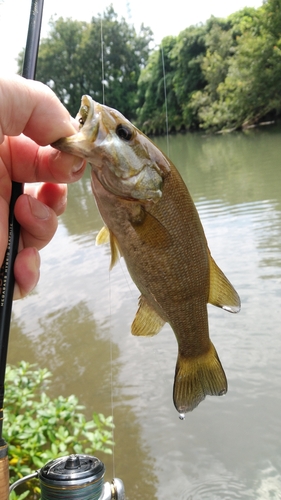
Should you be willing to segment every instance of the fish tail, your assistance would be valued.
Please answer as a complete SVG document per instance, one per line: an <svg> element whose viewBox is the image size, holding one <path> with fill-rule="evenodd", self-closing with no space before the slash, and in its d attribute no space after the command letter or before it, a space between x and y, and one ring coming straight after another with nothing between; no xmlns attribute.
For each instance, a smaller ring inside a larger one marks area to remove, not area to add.
<svg viewBox="0 0 281 500"><path fill-rule="evenodd" d="M227 379L216 351L211 341L209 350L201 355L193 358L189 358L182 356L179 352L175 373L175 377L173 393L174 404L179 413L185 413L192 410L204 399L206 395L215 395L220 396L226 394L227 390Z"/></svg>

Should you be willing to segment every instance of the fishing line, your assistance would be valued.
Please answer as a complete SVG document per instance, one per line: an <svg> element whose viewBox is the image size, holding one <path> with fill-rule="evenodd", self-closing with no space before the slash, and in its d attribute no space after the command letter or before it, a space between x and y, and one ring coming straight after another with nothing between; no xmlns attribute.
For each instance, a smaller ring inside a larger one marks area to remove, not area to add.
<svg viewBox="0 0 281 500"><path fill-rule="evenodd" d="M113 380L113 348L112 331L113 333L112 326L112 320L111 297L111 282L110 269L108 273L109 289L108 295L109 301L109 318L110 342L109 341L110 347L110 382L111 394L110 399L111 409L111 413L113 425L114 425L114 406L113 385L114 387ZM114 427L112 429L112 442L113 440L112 449L112 472L114 478L115 476L115 459L114 440L115 436Z"/></svg>
<svg viewBox="0 0 281 500"><path fill-rule="evenodd" d="M132 281L129 275L129 278L128 276L128 272L126 267L120 257L119 261L119 265L122 272L123 277L125 280L127 287L130 292L131 296L134 290L131 286L132 285Z"/></svg>
<svg viewBox="0 0 281 500"><path fill-rule="evenodd" d="M105 82L104 63L104 46L103 27L103 18L101 15L101 21L100 25L101 31L101 63L102 81L102 103L104 106L105 102Z"/></svg>
<svg viewBox="0 0 281 500"><path fill-rule="evenodd" d="M170 154L169 139L169 130L168 111L167 94L166 81L165 62L164 57L164 53L163 46L161 43L162 66L163 72L164 91L165 105L165 115L166 129L167 149L167 154L168 158Z"/></svg>
<svg viewBox="0 0 281 500"><path fill-rule="evenodd" d="M109 300L109 319L110 343L110 354L109 352L110 360L110 395L111 415L113 424L114 426L114 399L113 390L114 386L113 375L113 337L112 320L111 297L111 283L110 270L108 274L109 290L108 298ZM103 24L103 16L101 16L100 28L101 30L101 39L100 37L101 45L101 56L102 90L102 104L105 105L105 84L104 59L104 47ZM115 432L113 426L112 431L112 442L113 440L112 449L112 472L114 478L115 476L115 455L114 442Z"/></svg>

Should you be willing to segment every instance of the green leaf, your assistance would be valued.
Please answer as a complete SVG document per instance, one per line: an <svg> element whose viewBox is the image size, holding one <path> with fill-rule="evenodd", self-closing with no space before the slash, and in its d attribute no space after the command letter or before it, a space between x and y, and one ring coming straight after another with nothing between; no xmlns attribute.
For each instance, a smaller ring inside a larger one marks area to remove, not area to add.
<svg viewBox="0 0 281 500"><path fill-rule="evenodd" d="M112 434L112 418L99 414L94 414L92 420L87 421L82 411L85 407L80 405L76 396L65 397L61 395L53 400L44 392L46 388L46 378L48 383L51 379L51 374L47 370L38 368L25 362L21 362L17 367L8 365L5 392L6 399L5 406L5 424L3 436L9 444L10 474L12 482L33 472L35 468L40 468L48 461L70 453L87 453L93 455L97 449L109 453L108 448L111 444ZM28 484L31 500L39 500L40 496L38 488L38 482L31 480ZM28 490L19 496L12 491L10 500L16 500L27 498Z"/></svg>

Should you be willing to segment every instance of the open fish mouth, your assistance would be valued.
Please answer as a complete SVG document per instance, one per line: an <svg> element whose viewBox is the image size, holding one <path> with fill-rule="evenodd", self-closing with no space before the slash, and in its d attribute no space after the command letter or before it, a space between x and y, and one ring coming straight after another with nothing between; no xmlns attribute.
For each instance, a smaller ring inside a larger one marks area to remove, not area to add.
<svg viewBox="0 0 281 500"><path fill-rule="evenodd" d="M98 109L98 103L95 103L88 95L83 95L81 101L81 105L78 113L75 117L79 124L79 131L74 135L60 139L51 144L51 146L58 150L72 154L89 160L91 149L91 144L94 143L98 135L100 119L100 112Z"/></svg>
<svg viewBox="0 0 281 500"><path fill-rule="evenodd" d="M79 123L79 129L81 132L82 128L85 135L86 133L88 140L92 140L92 142L96 139L99 127L98 110L95 114L95 109L98 105L88 96L83 94L81 101L81 105L77 115L76 119Z"/></svg>

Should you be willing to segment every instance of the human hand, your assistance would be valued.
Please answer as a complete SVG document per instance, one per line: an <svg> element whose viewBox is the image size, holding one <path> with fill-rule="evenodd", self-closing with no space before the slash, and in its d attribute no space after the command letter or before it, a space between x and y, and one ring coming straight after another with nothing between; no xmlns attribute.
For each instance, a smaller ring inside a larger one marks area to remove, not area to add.
<svg viewBox="0 0 281 500"><path fill-rule="evenodd" d="M25 297L36 285L39 278L40 259L38 251L46 245L52 238L57 228L57 216L64 212L66 205L67 189L65 183L70 183L78 180L82 175L86 166L86 162L74 156L57 151L48 145L62 137L75 134L74 121L55 95L48 87L40 83L25 79L15 75L11 77L0 77L0 263L3 262L8 241L8 223L9 209L12 181L23 183L45 182L38 188L33 185L26 185L23 193L17 200L15 206L15 216L21 226L19 250L14 267L15 282L14 298Z"/></svg>

